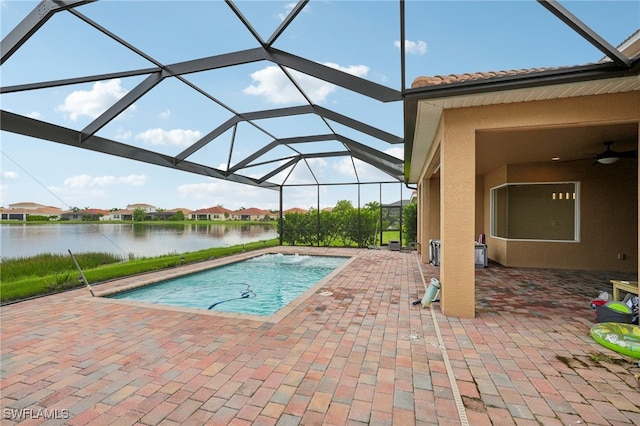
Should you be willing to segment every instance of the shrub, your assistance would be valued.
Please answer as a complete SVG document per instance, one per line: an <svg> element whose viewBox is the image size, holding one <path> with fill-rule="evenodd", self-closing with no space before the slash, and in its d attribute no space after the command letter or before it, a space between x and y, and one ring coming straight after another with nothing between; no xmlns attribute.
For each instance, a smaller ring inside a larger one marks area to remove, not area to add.
<svg viewBox="0 0 640 426"><path fill-rule="evenodd" d="M404 206L403 213L403 231L404 237L406 242L415 242L417 239L417 203L411 203Z"/></svg>

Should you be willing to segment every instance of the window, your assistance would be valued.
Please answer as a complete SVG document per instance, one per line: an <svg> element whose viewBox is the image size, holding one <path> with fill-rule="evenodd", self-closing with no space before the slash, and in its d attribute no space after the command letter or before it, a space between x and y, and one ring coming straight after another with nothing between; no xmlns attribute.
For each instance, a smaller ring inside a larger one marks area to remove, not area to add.
<svg viewBox="0 0 640 426"><path fill-rule="evenodd" d="M507 184L491 189L491 236L512 240L573 241L579 241L579 182L555 182L553 183L527 183Z"/></svg>

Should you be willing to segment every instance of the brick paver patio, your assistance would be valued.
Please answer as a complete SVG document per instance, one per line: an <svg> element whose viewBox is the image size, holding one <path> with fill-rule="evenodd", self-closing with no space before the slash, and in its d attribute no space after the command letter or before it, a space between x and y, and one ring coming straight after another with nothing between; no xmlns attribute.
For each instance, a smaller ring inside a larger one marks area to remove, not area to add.
<svg viewBox="0 0 640 426"><path fill-rule="evenodd" d="M431 309L411 304L425 293L420 268L427 282L439 274L436 267L419 263L415 253L381 250L281 248L271 249L291 253L302 250L320 254L348 254L355 258L343 269L308 292L301 302L267 320L186 309L168 309L91 297L85 288L2 307L2 363L1 392L2 424L143 425L298 425L429 425L511 425L640 424L640 390L633 375L640 371L636 362L599 346L587 334L596 317L587 304L602 290L610 290L609 279L635 277L585 272L505 268L495 265L477 271L477 316L473 319L444 318L435 302ZM94 285L95 293L106 292L119 283ZM139 282L146 277L133 277L126 282Z"/></svg>

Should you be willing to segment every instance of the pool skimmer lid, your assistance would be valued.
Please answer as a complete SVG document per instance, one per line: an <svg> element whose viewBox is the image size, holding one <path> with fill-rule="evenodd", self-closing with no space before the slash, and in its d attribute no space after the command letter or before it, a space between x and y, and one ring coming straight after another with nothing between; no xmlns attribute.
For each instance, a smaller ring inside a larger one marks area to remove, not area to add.
<svg viewBox="0 0 640 426"><path fill-rule="evenodd" d="M334 293L333 292L327 291L322 291L324 292L320 292L319 295L324 296L330 296Z"/></svg>

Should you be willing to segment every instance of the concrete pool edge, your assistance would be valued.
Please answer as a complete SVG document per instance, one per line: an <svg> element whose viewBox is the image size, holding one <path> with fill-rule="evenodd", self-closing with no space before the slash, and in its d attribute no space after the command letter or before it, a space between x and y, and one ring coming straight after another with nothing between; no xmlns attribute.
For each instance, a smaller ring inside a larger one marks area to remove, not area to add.
<svg viewBox="0 0 640 426"><path fill-rule="evenodd" d="M276 323L288 315L319 290L357 258L362 249L348 248L334 248L296 247L283 246L267 248L206 261L136 276L106 282L92 287L95 297L87 296L87 298L102 302L120 304L138 307L181 312L220 317L263 322ZM346 261L308 289L291 302L272 315L268 316L225 312L158 304L120 299L113 299L108 296L175 278L242 261L267 254L278 254L278 253L290 255L297 254L301 255L318 256L345 257Z"/></svg>

